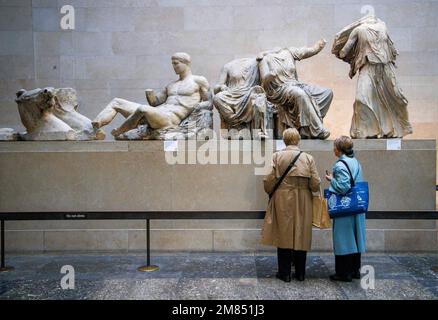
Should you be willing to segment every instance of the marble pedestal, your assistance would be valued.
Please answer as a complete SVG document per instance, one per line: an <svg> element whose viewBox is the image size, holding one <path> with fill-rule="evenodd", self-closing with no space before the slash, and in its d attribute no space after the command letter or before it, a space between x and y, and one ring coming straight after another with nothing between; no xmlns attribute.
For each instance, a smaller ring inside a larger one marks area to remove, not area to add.
<svg viewBox="0 0 438 320"><path fill-rule="evenodd" d="M261 165L243 164L250 159L253 163L255 147L249 142L224 141L221 149L220 141L208 141L211 153L217 155L217 164L201 165L207 144L200 142L175 142L180 153L186 145L185 164L167 164L163 141L0 142L0 211L80 211L193 210L204 211L219 210L240 211L265 209L267 201L262 185L263 176L254 174ZM400 150L387 150L387 140L355 140L355 149L363 167L365 177L370 183L370 210L436 210L436 142L432 140L403 140ZM7 251L107 250L136 250L145 248L145 221L120 220L116 221L27 221L7 223ZM247 220L180 220L176 221L152 221L152 248L158 250L213 250L217 251L267 249L258 245L261 221ZM372 251L394 250L401 251L431 251L437 248L436 221L404 220L369 220L368 225L368 248ZM309 141L301 142L302 149L314 155L321 175L336 161L332 151L332 141ZM314 230L313 250L331 250L331 233L327 230ZM268 152L275 148L275 144L267 147ZM166 148L176 147L168 144Z"/></svg>

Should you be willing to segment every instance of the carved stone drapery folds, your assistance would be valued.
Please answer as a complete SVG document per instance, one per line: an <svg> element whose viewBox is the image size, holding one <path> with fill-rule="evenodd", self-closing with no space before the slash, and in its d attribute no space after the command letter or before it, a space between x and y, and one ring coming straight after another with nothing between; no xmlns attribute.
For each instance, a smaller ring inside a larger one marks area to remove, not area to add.
<svg viewBox="0 0 438 320"><path fill-rule="evenodd" d="M352 138L401 138L413 132L409 119L407 107L408 101L404 95L395 75L395 63L398 53L390 37L385 23L374 16L367 16L347 26L336 35L332 50L333 55L350 64L350 78L354 77L356 73L359 73L354 106L354 113L351 125L350 134Z"/></svg>

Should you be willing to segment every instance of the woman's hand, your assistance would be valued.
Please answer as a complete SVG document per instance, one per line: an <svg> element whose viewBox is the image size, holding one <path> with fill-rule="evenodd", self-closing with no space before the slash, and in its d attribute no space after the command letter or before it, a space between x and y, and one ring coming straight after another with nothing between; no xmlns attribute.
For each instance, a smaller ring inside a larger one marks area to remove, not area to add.
<svg viewBox="0 0 438 320"><path fill-rule="evenodd" d="M325 178L328 179L326 180L330 182L333 178L332 174L328 171L326 169L326 173Z"/></svg>

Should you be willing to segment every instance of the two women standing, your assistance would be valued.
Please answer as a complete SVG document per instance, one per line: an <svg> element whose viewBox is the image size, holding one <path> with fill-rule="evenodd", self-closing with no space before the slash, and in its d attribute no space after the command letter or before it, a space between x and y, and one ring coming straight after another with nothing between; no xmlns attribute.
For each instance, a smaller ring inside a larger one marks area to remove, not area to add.
<svg viewBox="0 0 438 320"><path fill-rule="evenodd" d="M278 267L277 278L290 283L292 277L302 282L305 278L305 269L307 253L311 247L312 233L313 203L312 192L319 192L321 183L313 157L307 153L301 152L298 146L300 139L300 135L296 129L291 128L284 131L283 136L286 148L273 155L273 168L270 174L265 177L264 182L265 191L271 196L263 225L261 244L277 247ZM333 243L335 256L336 272L330 279L336 281L352 281L352 278L360 278L360 267L361 253L365 251L365 214L361 214L333 219ZM350 175L346 165L348 165L355 182L362 181L362 170L358 161L354 158L353 143L349 137L344 136L335 140L334 151L338 159L333 168L333 175L326 171L326 178L330 183L330 191L340 194L345 194L351 188ZM292 262L295 264L295 273L291 275Z"/></svg>

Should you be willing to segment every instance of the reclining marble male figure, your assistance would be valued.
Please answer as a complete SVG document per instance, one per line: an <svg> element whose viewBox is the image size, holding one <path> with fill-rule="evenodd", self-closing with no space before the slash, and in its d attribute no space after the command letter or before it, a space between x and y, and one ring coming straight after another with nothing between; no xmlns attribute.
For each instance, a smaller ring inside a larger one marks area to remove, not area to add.
<svg viewBox="0 0 438 320"><path fill-rule="evenodd" d="M172 57L172 64L175 72L179 77L179 79L167 85L164 89L157 91L150 89L146 90L147 103L145 105L118 98L113 99L97 116L92 123L95 128L100 128L110 123L115 117L119 113L128 119L119 127L111 131L112 135L118 139L130 139L130 137L135 137L132 139L157 139L164 138L153 134L150 131L170 130L174 130L178 131L184 120L190 118L191 114L196 114L201 110L207 110L206 114L200 112L200 116L206 117L207 121L200 121L205 126L212 127L212 121L210 122L212 106L210 100L210 93L209 84L206 78L192 74L190 66L191 64L191 57L186 53L175 53ZM143 137L139 126L146 125L149 131L144 132ZM129 135L129 130L136 130L133 135ZM193 119L198 123L200 119Z"/></svg>

